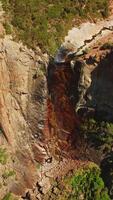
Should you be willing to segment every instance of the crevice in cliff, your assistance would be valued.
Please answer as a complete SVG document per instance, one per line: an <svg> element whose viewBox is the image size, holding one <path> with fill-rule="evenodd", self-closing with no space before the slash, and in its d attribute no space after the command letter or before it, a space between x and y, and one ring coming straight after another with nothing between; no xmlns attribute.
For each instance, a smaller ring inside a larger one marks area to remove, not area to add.
<svg viewBox="0 0 113 200"><path fill-rule="evenodd" d="M91 28L93 29L94 28L98 30L95 30L95 34L91 32L90 28L89 30L89 34L87 37L87 30L88 26L86 23L86 27L82 30L82 26L78 29L76 30L78 31L77 33L75 29L75 34L73 29L69 32L72 32L73 30L73 34L68 35L66 40L65 41L62 45L58 52L58 53L55 58L55 62L60 64L61 63L69 62L70 59L70 61L76 57L78 57L84 54L84 51L100 39L110 34L113 30L113 25L109 25L109 23L112 24L113 22L112 20L108 20L108 21L103 22L99 24L91 24L91 26L95 26ZM90 39L85 39L83 32L83 31L86 32L86 38L90 37L88 38ZM79 34L80 30L80 38L75 35ZM80 44L79 45L78 40L80 40ZM83 40L82 37L82 33L83 35Z"/></svg>
<svg viewBox="0 0 113 200"><path fill-rule="evenodd" d="M81 146L83 142L77 130L80 124L80 119L78 115L76 114L74 106L74 99L73 93L75 89L77 80L75 78L79 73L75 75L75 74L71 68L71 67L70 63L63 64L59 65L55 65L54 63L49 65L48 70L48 78L47 76L48 84L49 95L48 102L48 121L47 125L48 125L49 138L48 140L50 151L51 153L51 150L55 157L56 156L62 157L63 156L77 158L81 154L83 150Z"/></svg>
<svg viewBox="0 0 113 200"><path fill-rule="evenodd" d="M104 31L109 30L109 31L113 31L113 26L108 26L110 27L103 27L97 34L93 35L91 39L87 40L84 41L84 45L77 49L76 54L75 52L74 57L78 52L79 54L79 51L85 48L87 44L91 44L89 43L93 42L93 39L94 41L97 37L102 35Z"/></svg>
<svg viewBox="0 0 113 200"><path fill-rule="evenodd" d="M89 54L83 55L80 58L76 57L73 62L73 69L70 61L63 63L50 63L48 67L48 75L47 79L48 83L48 90L49 94L48 101L48 115L47 122L46 126L48 127L48 145L53 155L60 157L70 157L76 159L88 159L94 161L98 158L91 158L92 149L89 149L87 141L85 141L83 135L79 132L79 128L85 118L97 117L102 120L112 121L112 96L111 92L106 96L107 91L111 91L112 85L112 64L113 62L112 57L113 51L107 49L103 51L99 45L101 45L96 43L93 49L93 45ZM105 30L112 30L113 26L108 28L104 27L99 33L92 37L90 41L85 41L86 43L93 40ZM98 57L95 52L98 47ZM94 54L90 55L91 51Z"/></svg>

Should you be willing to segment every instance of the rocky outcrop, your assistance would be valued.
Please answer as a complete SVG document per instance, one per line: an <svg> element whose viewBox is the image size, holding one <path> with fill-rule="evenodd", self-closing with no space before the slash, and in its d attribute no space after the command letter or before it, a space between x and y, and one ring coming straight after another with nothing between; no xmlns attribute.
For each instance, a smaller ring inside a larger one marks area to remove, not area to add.
<svg viewBox="0 0 113 200"><path fill-rule="evenodd" d="M77 91L78 91L78 100L76 95L76 110L81 113L84 113L86 117L88 113L92 113L93 115L97 117L101 120L109 121L113 121L113 94L112 89L113 85L112 81L113 69L113 51L111 50L109 51L101 52L100 60L97 59L96 53L91 56L91 50L89 55L85 58L85 55L82 59L84 60L79 60L79 65L81 67ZM75 69L78 68L78 64L76 61L75 64ZM98 52L98 47L97 50ZM99 56L99 51L98 54Z"/></svg>
<svg viewBox="0 0 113 200"><path fill-rule="evenodd" d="M92 45L98 40L103 38L109 34L113 31L113 20L111 17L111 19L104 21L99 21L99 22L94 24L89 22L81 24L79 28L77 27L71 28L73 29L69 31L67 37L66 35L64 43L61 46L55 58L55 62L58 63L64 63L70 60L76 56L79 56L83 54L83 52L86 48L90 48L91 44Z"/></svg>

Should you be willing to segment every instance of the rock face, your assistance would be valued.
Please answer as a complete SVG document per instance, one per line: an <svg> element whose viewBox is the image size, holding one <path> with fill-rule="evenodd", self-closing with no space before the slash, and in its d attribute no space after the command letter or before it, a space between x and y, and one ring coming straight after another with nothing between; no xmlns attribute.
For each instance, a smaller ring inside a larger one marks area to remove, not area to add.
<svg viewBox="0 0 113 200"><path fill-rule="evenodd" d="M79 61L79 67L81 68L79 77L78 88L78 100L76 95L76 109L78 112L82 112L86 115L91 112L102 120L113 121L113 94L112 90L113 84L113 78L112 80L113 74L113 52L112 50L108 52L107 52L102 55L101 56L100 60L97 61L96 53L92 56L87 54L87 58L83 57L83 58L84 59ZM76 61L75 68L75 69L78 68L78 64Z"/></svg>
<svg viewBox="0 0 113 200"><path fill-rule="evenodd" d="M79 126L84 117L93 116L102 117L102 120L113 121L113 94L112 90L113 86L113 48L103 49L100 47L106 42L112 42L113 22L111 19L109 22L103 22L96 25L89 23L82 25L80 29L74 28L65 39L65 42L59 51L53 63L48 65L46 74L46 67L48 63L48 57L42 53L40 49L33 51L24 46L20 43L14 42L11 36L6 36L2 24L0 24L0 134L0 142L1 148L5 148L10 155L9 162L5 167L6 171L10 168L15 171L16 177L4 184L0 192L3 197L8 190L19 196L23 196L23 199L37 199L41 199L51 186L49 178L54 178L55 174L61 173L61 170L66 173L77 165L75 160L84 158L86 149L83 138L79 134ZM4 183L3 177L4 167L0 165L0 183ZM41 163L41 170L37 169ZM86 47L91 48L85 52ZM68 160L72 165L67 164ZM62 166L57 171L58 166ZM33 187L35 183L35 189Z"/></svg>
<svg viewBox="0 0 113 200"><path fill-rule="evenodd" d="M74 108L73 101L73 97L71 96L72 92L74 89L73 87L75 82L74 79L74 74L70 66L70 64L63 64L59 66L55 65L51 65L49 66L48 79L48 87L49 89L50 97L48 101L48 111L49 109L48 118L48 124L50 136L50 141L51 151L54 151L54 155L57 154L61 155L69 156L69 150L73 147L71 146L76 146L76 142L79 141L79 136L77 132L77 127L78 127L80 123L79 118L76 114ZM78 151L78 150L77 150L76 155L77 157ZM55 144L53 146L52 142L53 143Z"/></svg>
<svg viewBox="0 0 113 200"><path fill-rule="evenodd" d="M43 123L41 116L44 112L42 108L45 103L46 95L46 81L45 77L41 68L44 63L38 64L40 61L40 56L36 58L34 53L21 45L16 43L12 41L6 37L7 38L1 39L0 53L1 52L0 59L1 57L1 67L0 71L1 75L1 82L0 86L1 94L1 119L4 121L8 116L8 111L10 114L10 118L7 122L7 124L1 122L1 125L8 142L13 145L17 145L16 144L18 140L19 146L21 142L19 136L19 132L24 134L24 130L26 134L26 129L32 129L32 134L36 134L37 127L37 123L35 119L36 117L38 120L38 129L40 123L40 133L41 131L41 123ZM25 135L26 141L27 141L29 134ZM14 141L15 134L17 137ZM16 125L18 121L18 126ZM17 134L14 132L17 131ZM39 109L40 107L40 113ZM31 124L34 123L34 127L33 124ZM38 109L38 114L37 112Z"/></svg>
<svg viewBox="0 0 113 200"><path fill-rule="evenodd" d="M71 28L73 29L69 31L67 37L66 35L64 43L61 46L55 58L55 62L58 63L64 63L68 60L70 59L70 60L76 55L82 55L83 51L87 48L88 48L92 45L98 40L103 38L111 32L113 31L113 20L112 18L110 19L105 21L99 21L99 22L94 24L89 22L81 24L79 28L77 27Z"/></svg>
<svg viewBox="0 0 113 200"><path fill-rule="evenodd" d="M55 58L55 64L49 66L48 85L49 90L50 94L49 104L48 125L50 128L50 137L54 142L55 151L60 154L73 157L73 158L82 157L84 150L84 143L82 139L79 134L78 128L82 120L86 117L96 117L102 120L108 121L113 121L113 94L112 89L113 85L112 81L113 69L113 60L112 56L113 52L113 42L112 38L113 34L113 29L112 25L113 21L111 19L110 24L108 22L92 25L92 23L90 27L89 23L85 25L81 26L81 29L76 29L75 33L81 33L77 35L72 35L67 38L73 40L73 45L78 44L76 52L81 52L79 55L75 53L73 47L67 46L68 41L64 45L58 52ZM88 45L89 49L85 50L84 48ZM89 26L90 32L86 31ZM84 34L85 31L88 34ZM84 37L82 37L83 33ZM53 150L53 144L52 147Z"/></svg>
<svg viewBox="0 0 113 200"><path fill-rule="evenodd" d="M75 91L72 95L75 100L75 109L81 113L82 111L86 113L90 111L92 112L96 112L96 115L103 116L103 120L113 120L112 111L113 106L112 105L113 100L112 89L112 74L113 70L112 63L113 63L112 56L112 51L113 21L112 15L108 20L99 22L94 24L89 22L81 24L79 28L74 28L68 32L68 34L65 38L65 40L58 52L55 58L55 63L59 65L72 62L70 63L75 73L75 83L76 81ZM108 48L101 49L101 47L104 43L108 44ZM74 57L75 59L77 61L74 61ZM83 54L88 54L86 55Z"/></svg>
<svg viewBox="0 0 113 200"><path fill-rule="evenodd" d="M47 88L46 83L46 78L44 73L47 62L47 56L42 54L38 48L36 53L30 50L25 47L20 43L14 42L10 36L4 36L4 30L1 24L1 30L3 30L3 36L0 40L0 130L2 130L0 141L0 145L4 148L8 147L8 151L12 152L11 154L15 156L16 161L14 160L13 166L16 171L17 175L17 179L16 184L10 184L10 190L15 192L17 194L22 194L26 188L31 188L36 178L36 173L35 160L43 162L43 160L47 154L45 150L41 145L42 141L44 141L44 136L43 132L46 109ZM36 151L39 151L37 156Z"/></svg>

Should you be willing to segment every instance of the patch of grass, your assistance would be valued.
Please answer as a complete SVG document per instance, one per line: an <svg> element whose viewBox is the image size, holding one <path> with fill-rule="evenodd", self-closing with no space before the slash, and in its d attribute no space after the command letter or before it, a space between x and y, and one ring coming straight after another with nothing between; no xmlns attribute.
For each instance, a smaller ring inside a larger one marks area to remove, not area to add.
<svg viewBox="0 0 113 200"><path fill-rule="evenodd" d="M0 126L0 135L2 135L4 133L2 128Z"/></svg>
<svg viewBox="0 0 113 200"><path fill-rule="evenodd" d="M0 190L2 187L2 183L0 183Z"/></svg>
<svg viewBox="0 0 113 200"><path fill-rule="evenodd" d="M85 48L82 52L84 53L82 54L88 54L90 49L89 48Z"/></svg>
<svg viewBox="0 0 113 200"><path fill-rule="evenodd" d="M6 152L6 149L0 148L0 162L3 166L4 165L7 163L8 156Z"/></svg>
<svg viewBox="0 0 113 200"><path fill-rule="evenodd" d="M5 10L8 15L8 18L10 22L13 26L16 34L16 38L20 40L20 39L28 46L33 49L38 45L44 51L48 52L48 53L53 55L62 42L63 39L65 35L67 35L68 30L74 25L78 23L78 19L82 20L86 19L97 18L107 17L108 15L108 0L84 0L80 1L76 0L60 0L62 1L54 0L55 1L49 0L11 0L1 0L3 5L3 9ZM6 26L7 31L10 32L10 27Z"/></svg>
<svg viewBox="0 0 113 200"><path fill-rule="evenodd" d="M11 193L9 192L10 193L6 194L2 200L14 200Z"/></svg>
<svg viewBox="0 0 113 200"><path fill-rule="evenodd" d="M6 33L7 35L8 33L8 35L12 33L11 25L9 23L5 22L3 25L5 29Z"/></svg>
<svg viewBox="0 0 113 200"><path fill-rule="evenodd" d="M2 200L18 200L18 198L14 197L14 195L10 192L6 194Z"/></svg>
<svg viewBox="0 0 113 200"><path fill-rule="evenodd" d="M39 64L41 65L37 68L37 76L44 76L42 75L46 74L46 69L44 65L43 64Z"/></svg>
<svg viewBox="0 0 113 200"><path fill-rule="evenodd" d="M41 164L37 162L36 164L36 168L39 170L41 166Z"/></svg>
<svg viewBox="0 0 113 200"><path fill-rule="evenodd" d="M9 170L11 171L5 171L2 176L5 180L6 179L10 177L17 175L16 174L14 170Z"/></svg>

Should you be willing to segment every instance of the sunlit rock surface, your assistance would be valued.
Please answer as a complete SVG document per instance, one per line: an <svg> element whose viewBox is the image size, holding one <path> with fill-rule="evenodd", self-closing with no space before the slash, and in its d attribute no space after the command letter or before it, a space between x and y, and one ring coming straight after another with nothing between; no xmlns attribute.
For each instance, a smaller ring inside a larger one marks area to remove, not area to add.
<svg viewBox="0 0 113 200"><path fill-rule="evenodd" d="M67 36L66 36L63 44L62 44L60 49L59 49L57 54L55 58L55 62L58 63L63 63L69 60L74 56L77 55L81 55L83 51L96 41L108 34L113 30L113 20L110 20L106 21L102 21L94 24L89 22L81 24L80 27L76 27L72 28L73 29L69 31Z"/></svg>
<svg viewBox="0 0 113 200"><path fill-rule="evenodd" d="M37 54L25 47L20 43L17 43L13 41L11 36L5 36L3 27L1 26L1 30L3 29L3 35L0 39L0 130L2 130L2 134L0 136L0 144L1 148L7 148L13 158L12 164L12 168L16 173L16 180L8 183L10 185L2 187L2 192L0 192L3 196L6 192L7 188L12 191L16 194L21 195L24 193L27 188L32 188L37 176L36 171L35 161L39 161L43 162L44 159L47 155L47 153L41 145L41 143L44 139L44 135L43 133L45 117L46 109L47 87L46 82L46 78L44 73L44 69L47 63L47 56L43 55L39 49L37 49ZM38 150L38 154L36 153Z"/></svg>

